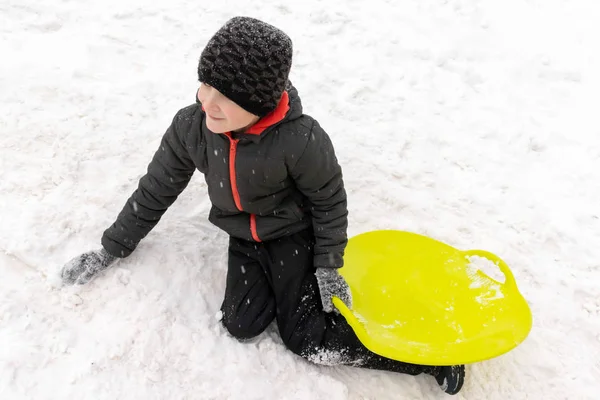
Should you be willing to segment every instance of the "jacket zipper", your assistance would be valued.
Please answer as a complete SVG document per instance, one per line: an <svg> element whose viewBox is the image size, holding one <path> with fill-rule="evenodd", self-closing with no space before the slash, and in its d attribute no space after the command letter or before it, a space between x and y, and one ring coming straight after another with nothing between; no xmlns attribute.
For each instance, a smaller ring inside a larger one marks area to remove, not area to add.
<svg viewBox="0 0 600 400"><path fill-rule="evenodd" d="M240 139L232 139L230 131L224 134L226 135L230 142L229 167L230 179L232 192L234 200L236 207L239 211L243 211L240 197L237 185L236 172L235 167L236 163L237 145ZM261 242L257 232L256 221L256 214L250 214L250 229L253 240Z"/></svg>

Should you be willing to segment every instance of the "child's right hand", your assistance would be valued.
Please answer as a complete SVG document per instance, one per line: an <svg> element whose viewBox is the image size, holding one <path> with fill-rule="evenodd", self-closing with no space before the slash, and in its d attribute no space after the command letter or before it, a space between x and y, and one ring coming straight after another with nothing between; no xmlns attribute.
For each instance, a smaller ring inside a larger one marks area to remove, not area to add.
<svg viewBox="0 0 600 400"><path fill-rule="evenodd" d="M111 255L104 249L92 251L79 255L68 262L61 270L61 277L64 284L71 285L75 283L79 284L83 284L87 283L99 273L107 268L118 260L118 258Z"/></svg>
<svg viewBox="0 0 600 400"><path fill-rule="evenodd" d="M332 298L337 297L345 303L348 308L352 308L352 298L351 291L346 281L339 273L338 268L317 268L315 273L320 294L324 312L334 312L339 315L338 309L333 305Z"/></svg>

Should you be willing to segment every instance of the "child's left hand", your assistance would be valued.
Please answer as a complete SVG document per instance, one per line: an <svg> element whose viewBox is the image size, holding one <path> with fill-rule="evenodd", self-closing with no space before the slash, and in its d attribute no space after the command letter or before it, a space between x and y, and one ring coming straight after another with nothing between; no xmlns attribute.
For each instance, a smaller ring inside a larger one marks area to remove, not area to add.
<svg viewBox="0 0 600 400"><path fill-rule="evenodd" d="M319 288L324 312L333 312L340 313L334 306L332 302L332 297L338 297L345 303L348 308L352 309L352 298L350 289L347 283L339 273L338 268L317 268L316 273L317 281Z"/></svg>

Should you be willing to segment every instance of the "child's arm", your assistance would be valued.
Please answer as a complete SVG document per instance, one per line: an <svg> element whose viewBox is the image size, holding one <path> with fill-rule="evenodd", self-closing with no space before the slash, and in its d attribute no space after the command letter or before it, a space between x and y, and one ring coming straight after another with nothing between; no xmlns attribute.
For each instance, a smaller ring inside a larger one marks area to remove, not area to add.
<svg viewBox="0 0 600 400"><path fill-rule="evenodd" d="M187 111L184 109L177 114L163 137L160 145L147 169L147 173L140 179L138 187L127 201L113 225L108 228L104 233L101 241L104 248L111 255L122 258L130 255L139 243L154 227L168 208L173 203L188 184L195 170L195 166L186 148L186 139L189 133L189 127L181 125L189 125L190 118L181 114Z"/></svg>
<svg viewBox="0 0 600 400"><path fill-rule="evenodd" d="M297 162L291 169L290 173L298 188L309 200L312 206L311 211L314 231L316 242L314 252L314 267L338 268L343 266L343 256L347 241L347 200L341 168L336 158L332 142L327 134L316 121L314 121L307 145Z"/></svg>
<svg viewBox="0 0 600 400"><path fill-rule="evenodd" d="M191 144L186 142L191 135L190 123L194 120L193 116L187 114L192 109L184 109L178 113L163 137L160 145L147 169L147 174L140 179L138 188L127 201L114 224L104 232L101 249L86 252L71 260L61 269L61 278L65 284L84 284L115 263L120 258L126 257L132 253L139 242L158 222L163 214L185 188L189 182L195 170L195 165L186 149ZM202 146L203 141L199 140Z"/></svg>

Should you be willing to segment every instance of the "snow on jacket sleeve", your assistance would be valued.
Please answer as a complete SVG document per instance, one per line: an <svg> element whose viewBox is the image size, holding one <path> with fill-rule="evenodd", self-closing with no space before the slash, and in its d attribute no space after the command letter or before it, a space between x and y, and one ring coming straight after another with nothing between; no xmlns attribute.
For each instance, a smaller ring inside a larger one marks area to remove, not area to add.
<svg viewBox="0 0 600 400"><path fill-rule="evenodd" d="M311 211L315 237L314 262L315 267L323 267L338 268L343 266L343 256L347 241L347 199L340 165L337 160L331 140L327 134L314 120L307 146L295 165L290 171L298 189L308 198L312 206Z"/></svg>
<svg viewBox="0 0 600 400"><path fill-rule="evenodd" d="M179 195L187 186L195 170L195 166L186 149L185 132L180 132L176 122L182 119L179 112L162 138L160 145L147 169L147 173L140 179L138 187L127 201L114 223L104 232L101 242L108 253L118 257L127 257L133 252L139 243L154 227L159 221L169 206L173 204Z"/></svg>

